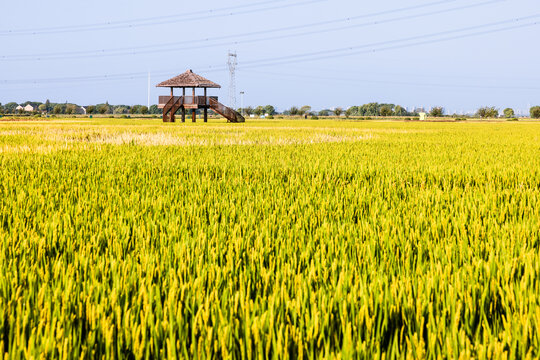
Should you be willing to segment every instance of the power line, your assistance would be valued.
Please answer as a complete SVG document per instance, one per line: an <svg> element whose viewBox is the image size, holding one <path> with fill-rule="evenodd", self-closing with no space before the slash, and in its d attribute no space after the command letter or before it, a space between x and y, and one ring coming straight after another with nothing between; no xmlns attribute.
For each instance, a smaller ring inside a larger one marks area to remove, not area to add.
<svg viewBox="0 0 540 360"><path fill-rule="evenodd" d="M290 77L304 78L310 80L319 80L327 82L330 81L349 82L358 84L359 83L374 83L381 84L402 85L411 86L447 88L459 88L482 89L494 89L517 90L540 90L540 87L536 86L509 86L481 85L459 84L435 83L402 82L398 81L372 80L364 78L349 78L351 77L344 78L336 77L304 75L300 74L277 72L272 72L253 70L247 69L249 70L239 70L242 72L267 75L273 77L280 76L289 78Z"/></svg>
<svg viewBox="0 0 540 360"><path fill-rule="evenodd" d="M68 59L80 58L114 56L172 52L215 47L218 46L235 45L288 38L318 34L376 25L380 25L394 22L403 21L445 13L473 8L492 4L502 2L507 0L491 0L473 4L411 15L380 20L366 23L354 24L326 29L303 32L295 34L288 34L262 38L258 38L214 44L207 44L210 42L227 39L287 31L294 29L302 29L335 23L349 22L361 18L367 17L370 15L364 15L291 27L280 28L263 31L239 34L210 38L135 47L110 49L77 51L40 54L8 55L4 55L0 57L0 61L19 61ZM398 9L391 12L405 11L418 8L418 6ZM190 47L180 46L191 43L205 44ZM422 7L433 6L442 2L434 2L434 3L426 4ZM371 16L377 16L382 13L375 13ZM449 0L452 2L459 0Z"/></svg>
<svg viewBox="0 0 540 360"><path fill-rule="evenodd" d="M6 30L0 31L0 36L38 35L81 32L90 31L107 30L143 27L168 24L180 22L184 23L222 17L236 16L250 14L267 11L294 7L312 4L326 1L328 0L309 0L299 1L282 5L277 5L267 6L259 9L241 10L245 8L253 7L287 1L288 0L275 0L271 1L265 1L238 6L221 8L218 9L171 15L167 16L143 18L126 21L122 21L69 26L13 30ZM241 9L238 11L231 11L236 9Z"/></svg>
<svg viewBox="0 0 540 360"><path fill-rule="evenodd" d="M269 59L263 59L248 61L244 63L240 63L239 69L242 70L247 68L264 67L299 62L312 61L341 56L348 56L366 53L370 53L390 50L440 42L501 32L539 25L537 22L508 26L500 28L444 37L440 38L430 39L439 36L454 34L474 30L479 30L490 27L513 23L518 23L525 20L529 20L540 17L540 14L529 16L453 30L393 40L372 43L336 49L329 49L321 51L278 57ZM13 80L4 80L0 82L4 84L31 84L53 82L95 81L135 79L146 76L147 72L130 73L107 75L87 76L56 78ZM213 67L209 66L204 72L224 71L227 67L217 66ZM169 74L172 72L157 72L153 74L160 75ZM359 49L370 48L366 50L358 51Z"/></svg>
<svg viewBox="0 0 540 360"><path fill-rule="evenodd" d="M356 54L365 53L363 52L353 52L357 50L364 48L374 47L413 41L431 38L446 35L492 27L509 24L540 18L540 14L537 14L528 16L490 23L451 30L393 40L377 42L353 46L331 49L327 49L319 51L278 57L268 59L254 60L239 64L242 67L264 63L281 64L285 61L290 60L298 60L302 58L308 58L306 60L316 60L336 57ZM465 37L468 37L510 30L522 27L527 27L539 24L535 22L517 26L513 26L481 32L462 35L455 37L446 38L431 40L425 43L424 41L399 47L404 47L421 44L444 41ZM373 52L391 49L389 48L380 48L376 49L371 49L366 52Z"/></svg>

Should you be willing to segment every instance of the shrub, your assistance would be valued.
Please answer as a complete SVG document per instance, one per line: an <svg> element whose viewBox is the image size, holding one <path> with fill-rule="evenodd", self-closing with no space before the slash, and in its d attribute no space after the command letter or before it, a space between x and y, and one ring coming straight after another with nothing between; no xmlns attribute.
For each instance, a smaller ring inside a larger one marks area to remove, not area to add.
<svg viewBox="0 0 540 360"><path fill-rule="evenodd" d="M311 118L311 120L319 120L319 117L316 115L312 115Z"/></svg>

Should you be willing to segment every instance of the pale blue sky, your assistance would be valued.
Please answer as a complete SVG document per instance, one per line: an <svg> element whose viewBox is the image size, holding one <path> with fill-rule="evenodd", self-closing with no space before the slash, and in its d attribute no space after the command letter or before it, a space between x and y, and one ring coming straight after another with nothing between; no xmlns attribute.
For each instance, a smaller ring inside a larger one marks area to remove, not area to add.
<svg viewBox="0 0 540 360"><path fill-rule="evenodd" d="M32 100L88 104L108 101L113 104L147 104L147 72L151 72L151 103L167 91L153 87L157 83L189 68L221 84L223 89L211 91L227 104L228 72L226 65L228 49L238 52L237 91L245 91L245 105L274 104L279 110L308 104L317 109L358 105L370 102L390 102L409 107L442 105L449 111L471 111L483 105L521 109L540 104L540 75L538 71L540 23L540 8L538 0L461 0L369 1L336 0L228 1L209 0L203 2L163 0L149 1L78 1L74 0L30 1L12 1L2 0L0 29L0 102ZM120 55L109 52L121 47ZM176 43L170 46L160 46L165 43Z"/></svg>

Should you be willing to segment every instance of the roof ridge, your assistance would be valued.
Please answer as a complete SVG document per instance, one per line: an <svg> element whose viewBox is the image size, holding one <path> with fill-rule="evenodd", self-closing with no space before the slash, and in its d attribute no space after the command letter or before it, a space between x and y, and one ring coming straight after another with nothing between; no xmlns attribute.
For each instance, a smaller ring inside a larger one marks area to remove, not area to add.
<svg viewBox="0 0 540 360"><path fill-rule="evenodd" d="M198 88L222 88L219 84L213 82L195 73L190 69L185 72L177 76L163 82L159 83L156 87L183 87L187 88L191 87Z"/></svg>

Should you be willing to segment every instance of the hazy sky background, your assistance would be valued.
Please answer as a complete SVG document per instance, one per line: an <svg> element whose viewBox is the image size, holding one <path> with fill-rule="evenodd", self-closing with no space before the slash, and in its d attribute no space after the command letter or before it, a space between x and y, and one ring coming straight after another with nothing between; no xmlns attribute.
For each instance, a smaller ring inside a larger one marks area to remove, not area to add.
<svg viewBox="0 0 540 360"><path fill-rule="evenodd" d="M539 63L540 7L537 0L364 1L340 0L225 1L221 0L193 1L156 0L152 1L55 0L49 1L1 0L0 43L0 102L46 101L90 104L108 101L112 104L147 104L147 72L151 73L151 103L168 90L153 87L159 82L190 69L222 85L222 89L209 92L227 103L228 87L227 53L229 49L238 52L237 91L245 91L245 105L275 105L279 110L309 104L315 109L352 106L372 102L388 102L410 107L443 105L448 112L472 111L480 106L491 105L527 111L530 105L540 105L540 84ZM121 48L120 54L110 51Z"/></svg>

